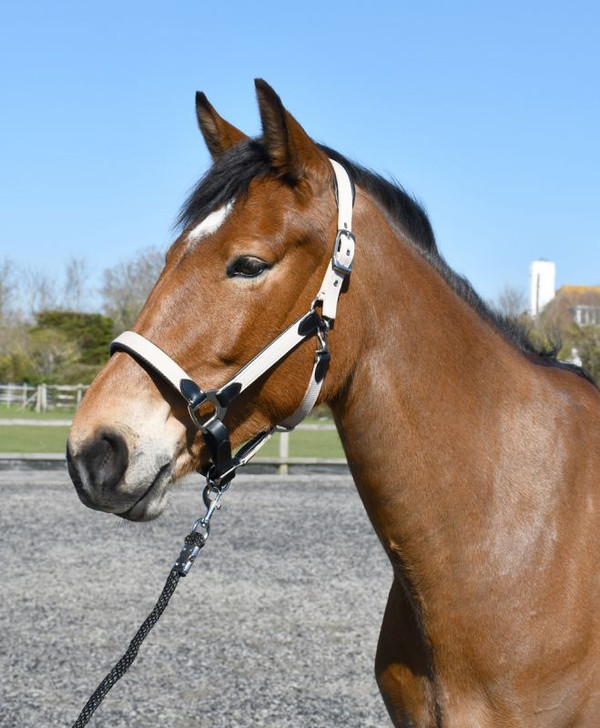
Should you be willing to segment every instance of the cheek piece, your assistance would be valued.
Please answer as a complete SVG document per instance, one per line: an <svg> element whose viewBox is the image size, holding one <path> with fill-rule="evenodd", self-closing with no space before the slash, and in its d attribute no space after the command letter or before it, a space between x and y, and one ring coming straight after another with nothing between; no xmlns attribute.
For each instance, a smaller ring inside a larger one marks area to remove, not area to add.
<svg viewBox="0 0 600 728"><path fill-rule="evenodd" d="M206 475L209 487L221 491L234 477L237 469L248 462L275 431L289 431L294 429L312 409L318 399L330 360L328 336L336 316L338 299L345 281L351 274L355 249L355 237L351 229L354 198L354 185L348 173L342 165L330 159L334 171L338 218L338 229L333 248L333 252L320 288L308 311L280 334L219 389L204 390L165 352L143 336L133 331L125 331L110 344L111 354L120 351L128 353L143 367L161 375L186 401L191 419L203 436L211 457L211 462ZM303 400L293 414L267 431L258 434L232 455L228 427L223 423L227 410L232 401L303 342L316 335L317 343L312 372Z"/></svg>

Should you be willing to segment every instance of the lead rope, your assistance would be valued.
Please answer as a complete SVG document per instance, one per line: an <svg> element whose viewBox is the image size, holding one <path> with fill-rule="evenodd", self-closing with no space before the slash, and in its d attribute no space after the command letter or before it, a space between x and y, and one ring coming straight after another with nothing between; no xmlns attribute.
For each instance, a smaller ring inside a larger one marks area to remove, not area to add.
<svg viewBox="0 0 600 728"><path fill-rule="evenodd" d="M83 708L72 728L82 728L87 725L92 716L110 690L127 672L135 660L141 645L160 618L168 604L182 576L186 576L200 551L207 542L210 532L210 522L214 513L220 506L221 497L229 486L229 481L223 485L217 485L209 479L203 493L203 499L207 509L205 514L194 523L190 532L185 538L179 555L172 567L162 591L154 607L133 638L124 654L100 683Z"/></svg>
<svg viewBox="0 0 600 728"><path fill-rule="evenodd" d="M181 574L172 569L160 596L154 608L141 626L124 654L98 686L87 702L72 728L81 728L86 725L107 694L117 681L126 673L137 656L141 644L161 616L178 584Z"/></svg>

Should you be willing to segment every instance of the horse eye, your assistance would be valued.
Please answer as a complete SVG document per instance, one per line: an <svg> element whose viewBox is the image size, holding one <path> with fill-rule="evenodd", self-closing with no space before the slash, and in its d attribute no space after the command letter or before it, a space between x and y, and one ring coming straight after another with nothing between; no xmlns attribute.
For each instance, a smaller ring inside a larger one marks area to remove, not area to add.
<svg viewBox="0 0 600 728"><path fill-rule="evenodd" d="M263 260L259 258L251 256L241 256L230 263L227 267L227 273L228 277L241 277L250 278L257 277L271 266Z"/></svg>

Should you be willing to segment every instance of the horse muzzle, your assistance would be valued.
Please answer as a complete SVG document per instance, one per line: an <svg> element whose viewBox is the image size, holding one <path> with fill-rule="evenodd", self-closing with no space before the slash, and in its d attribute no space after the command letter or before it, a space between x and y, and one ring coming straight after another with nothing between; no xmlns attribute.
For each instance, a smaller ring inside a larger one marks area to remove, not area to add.
<svg viewBox="0 0 600 728"><path fill-rule="evenodd" d="M166 453L156 452L146 458L142 452L131 453L125 437L116 430L105 429L76 446L70 438L67 447L67 463L70 476L81 501L89 508L115 514L130 520L149 520L158 516L163 511L167 491L172 479L172 457Z"/></svg>

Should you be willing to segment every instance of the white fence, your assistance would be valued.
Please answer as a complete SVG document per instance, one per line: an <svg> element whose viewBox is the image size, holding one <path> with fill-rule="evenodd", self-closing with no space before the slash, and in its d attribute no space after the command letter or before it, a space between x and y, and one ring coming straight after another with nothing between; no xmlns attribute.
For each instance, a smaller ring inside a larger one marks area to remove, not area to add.
<svg viewBox="0 0 600 728"><path fill-rule="evenodd" d="M0 384L0 405L11 408L20 409L32 409L38 412L45 412L51 410L73 410L78 406L89 385L78 384L74 385L54 385L42 384L35 386L24 384Z"/></svg>

